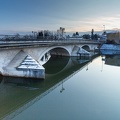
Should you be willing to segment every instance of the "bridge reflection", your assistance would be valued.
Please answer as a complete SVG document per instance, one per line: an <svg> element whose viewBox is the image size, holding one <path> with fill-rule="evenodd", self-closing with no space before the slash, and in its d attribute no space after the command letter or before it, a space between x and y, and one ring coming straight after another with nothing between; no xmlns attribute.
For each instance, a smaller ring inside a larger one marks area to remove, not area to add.
<svg viewBox="0 0 120 120"><path fill-rule="evenodd" d="M39 100L43 97L49 93L57 87L61 85L67 80L75 74L81 70L89 64L94 58L98 56L98 55L95 56L89 59L79 59L76 57L53 58L47 63L46 63L44 67L46 68L46 79L44 80L30 79L20 78L6 77L0 78L0 118L4 120L10 119L12 118L30 106L34 103ZM62 93L63 89L66 89L62 86L62 88L60 92ZM51 65L55 65L53 66L51 68Z"/></svg>

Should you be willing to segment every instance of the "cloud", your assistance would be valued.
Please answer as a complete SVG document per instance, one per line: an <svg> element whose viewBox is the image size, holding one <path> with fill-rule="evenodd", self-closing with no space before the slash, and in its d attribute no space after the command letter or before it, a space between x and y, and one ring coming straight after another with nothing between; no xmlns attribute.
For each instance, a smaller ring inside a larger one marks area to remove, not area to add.
<svg viewBox="0 0 120 120"><path fill-rule="evenodd" d="M104 28L103 24L104 26L105 24L105 29L109 30L114 28L118 28L119 30L120 26L120 15L115 15L113 16L109 16L103 17L105 16L98 17L86 18L79 20L81 21L77 20L73 20L63 21L64 24L62 25L65 25L69 32L70 31L83 31L81 32L86 31L91 31L91 29L95 29L97 31L102 31Z"/></svg>

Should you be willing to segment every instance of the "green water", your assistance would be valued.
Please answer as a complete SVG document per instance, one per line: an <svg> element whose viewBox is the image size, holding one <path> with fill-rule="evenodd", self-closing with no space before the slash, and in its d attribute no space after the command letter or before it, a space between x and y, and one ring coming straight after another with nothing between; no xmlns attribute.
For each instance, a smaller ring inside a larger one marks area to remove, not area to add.
<svg viewBox="0 0 120 120"><path fill-rule="evenodd" d="M60 57L56 58L52 58L48 63L43 66L46 68L46 80L28 79L28 80L20 78L13 78L9 77L1 78L0 95L0 117L5 119L5 120L9 119L16 120L119 120L120 118L120 78L119 73L120 69L119 64L120 66L120 56L119 55L115 56L101 56L91 59L84 58L84 60L80 60L79 58L64 58Z"/></svg>

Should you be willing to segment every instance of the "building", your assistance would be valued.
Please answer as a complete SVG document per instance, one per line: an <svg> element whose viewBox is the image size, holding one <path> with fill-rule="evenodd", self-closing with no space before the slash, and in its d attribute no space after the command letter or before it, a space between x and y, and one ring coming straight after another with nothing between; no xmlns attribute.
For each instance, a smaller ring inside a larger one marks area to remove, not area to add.
<svg viewBox="0 0 120 120"><path fill-rule="evenodd" d="M120 32L119 31L117 32L107 33L107 41L110 41L114 43L120 44Z"/></svg>

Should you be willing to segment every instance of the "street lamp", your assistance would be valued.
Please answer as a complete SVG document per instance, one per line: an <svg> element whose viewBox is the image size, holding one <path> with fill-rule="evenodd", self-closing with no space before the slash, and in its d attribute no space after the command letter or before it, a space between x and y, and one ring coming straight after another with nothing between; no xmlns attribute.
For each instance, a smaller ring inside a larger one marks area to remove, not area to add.
<svg viewBox="0 0 120 120"><path fill-rule="evenodd" d="M103 25L104 29L105 32L105 25Z"/></svg>
<svg viewBox="0 0 120 120"><path fill-rule="evenodd" d="M63 86L63 80L62 82L62 87L60 91L61 94L65 89Z"/></svg>

